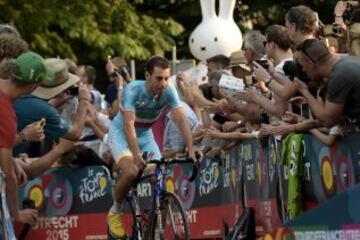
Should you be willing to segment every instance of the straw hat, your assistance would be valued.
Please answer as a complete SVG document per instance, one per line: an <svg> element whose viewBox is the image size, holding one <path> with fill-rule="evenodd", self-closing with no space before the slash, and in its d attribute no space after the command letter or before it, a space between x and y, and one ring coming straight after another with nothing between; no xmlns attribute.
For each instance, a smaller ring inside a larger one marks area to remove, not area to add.
<svg viewBox="0 0 360 240"><path fill-rule="evenodd" d="M32 95L36 96L42 99L49 100L55 97L62 92L80 81L79 77L68 72L68 68L66 63L64 60L55 58L44 59L45 64L48 68L54 72L54 77L53 81L42 81L38 87L32 92Z"/></svg>

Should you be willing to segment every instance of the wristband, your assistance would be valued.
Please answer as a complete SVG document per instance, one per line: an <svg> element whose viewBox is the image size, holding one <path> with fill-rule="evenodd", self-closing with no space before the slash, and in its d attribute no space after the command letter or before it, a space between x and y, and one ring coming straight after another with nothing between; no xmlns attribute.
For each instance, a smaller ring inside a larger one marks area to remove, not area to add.
<svg viewBox="0 0 360 240"><path fill-rule="evenodd" d="M79 101L83 100L88 102L91 103L91 100L88 99L84 97L80 97L79 100Z"/></svg>

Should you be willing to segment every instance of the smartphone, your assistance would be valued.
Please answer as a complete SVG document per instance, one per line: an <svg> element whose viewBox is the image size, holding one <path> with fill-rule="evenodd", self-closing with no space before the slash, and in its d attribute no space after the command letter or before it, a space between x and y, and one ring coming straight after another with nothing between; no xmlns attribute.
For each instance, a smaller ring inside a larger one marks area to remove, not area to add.
<svg viewBox="0 0 360 240"><path fill-rule="evenodd" d="M23 207L23 209L35 209L35 202L32 200L28 198L25 198L22 203Z"/></svg>
<svg viewBox="0 0 360 240"><path fill-rule="evenodd" d="M267 113L261 113L260 117L262 125L263 124L269 124L270 123L269 118Z"/></svg>
<svg viewBox="0 0 360 240"><path fill-rule="evenodd" d="M265 69L268 70L269 66L269 64L268 60L255 60L257 63Z"/></svg>
<svg viewBox="0 0 360 240"><path fill-rule="evenodd" d="M77 87L70 87L69 90L69 94L73 96L78 96L79 90L79 88Z"/></svg>
<svg viewBox="0 0 360 240"><path fill-rule="evenodd" d="M310 115L309 112L309 107L307 103L303 103L301 106L301 116L307 119L308 119Z"/></svg>

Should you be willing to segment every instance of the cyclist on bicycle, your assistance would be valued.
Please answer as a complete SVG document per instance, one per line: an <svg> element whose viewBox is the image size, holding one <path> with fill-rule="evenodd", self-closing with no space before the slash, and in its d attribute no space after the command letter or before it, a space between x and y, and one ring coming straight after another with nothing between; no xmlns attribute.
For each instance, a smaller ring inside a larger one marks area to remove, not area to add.
<svg viewBox="0 0 360 240"><path fill-rule="evenodd" d="M114 238L119 239L126 237L125 230L123 223L122 204L126 196L138 174L140 169L144 166L145 162L142 156L142 152L149 152L149 159L161 159L160 151L154 139L151 127L161 115L171 108L173 119L182 133L185 140L188 152L191 158L195 159L190 128L188 127L183 108L181 106L178 94L174 86L169 83L170 71L168 60L159 56L153 56L147 62L145 68L145 75L146 81L134 81L128 84L125 88L122 97L122 105L119 112L113 121L109 133L109 143L115 163L115 167L114 171L121 171L121 178L116 182L114 193L114 202L108 214L107 218L109 226L109 235Z"/></svg>

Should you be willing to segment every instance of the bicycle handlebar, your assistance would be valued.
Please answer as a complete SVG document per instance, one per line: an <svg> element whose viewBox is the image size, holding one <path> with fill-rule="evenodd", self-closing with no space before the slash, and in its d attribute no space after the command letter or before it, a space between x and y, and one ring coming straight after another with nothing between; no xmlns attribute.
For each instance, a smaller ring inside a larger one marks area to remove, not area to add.
<svg viewBox="0 0 360 240"><path fill-rule="evenodd" d="M195 153L196 155L196 160L193 159L189 157L179 158L172 158L170 159L162 158L159 160L151 160L147 161L147 164L154 164L158 166L167 166L173 164L177 164L192 163L192 174L188 180L190 182L194 181L196 178L199 166L200 166L201 155L202 154L196 151ZM146 157L147 153L144 153L143 156Z"/></svg>

